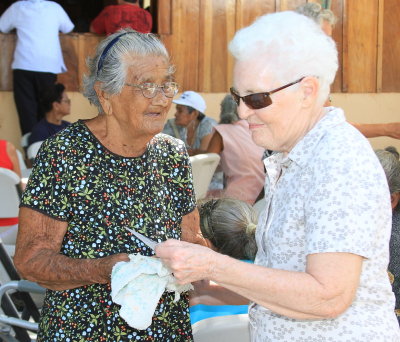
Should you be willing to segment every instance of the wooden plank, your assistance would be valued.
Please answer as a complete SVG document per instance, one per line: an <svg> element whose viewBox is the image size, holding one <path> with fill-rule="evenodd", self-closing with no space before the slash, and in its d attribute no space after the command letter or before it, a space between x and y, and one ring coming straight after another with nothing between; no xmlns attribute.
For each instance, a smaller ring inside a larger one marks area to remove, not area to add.
<svg viewBox="0 0 400 342"><path fill-rule="evenodd" d="M250 25L256 18L260 16L268 13L272 13L276 11L275 1L256 0L239 0L235 10L241 14L235 18L237 19L236 26L237 30L246 26Z"/></svg>
<svg viewBox="0 0 400 342"><path fill-rule="evenodd" d="M384 0L378 0L378 14L377 37L377 57L376 68L377 72L376 87L376 91L381 93L382 89L382 72L383 50L383 29L384 7Z"/></svg>
<svg viewBox="0 0 400 342"><path fill-rule="evenodd" d="M344 55L344 61L346 77L346 81L349 92L376 92L376 77L377 41L377 30L378 22L377 18L378 8L378 0L360 0L358 1L346 1L346 8L348 16L346 31L347 37L343 44L346 45L347 55Z"/></svg>
<svg viewBox="0 0 400 342"><path fill-rule="evenodd" d="M213 21L213 4L212 0L200 0L200 23L199 46L200 46L199 53L199 82L198 87L204 92L211 92L211 70L212 72L211 66L212 52L213 28L212 29Z"/></svg>
<svg viewBox="0 0 400 342"><path fill-rule="evenodd" d="M157 23L158 33L164 35L168 34L172 34L172 0L163 0L157 2Z"/></svg>
<svg viewBox="0 0 400 342"><path fill-rule="evenodd" d="M233 63L233 58L229 55L227 47L235 32L236 25L235 20L236 8L236 0L202 0L201 3L199 53L199 89L204 92L226 92L231 82L231 78Z"/></svg>
<svg viewBox="0 0 400 342"><path fill-rule="evenodd" d="M382 92L400 92L400 64L399 60L400 52L400 40L399 36L400 28L400 2L397 0L385 0L384 4L383 33L382 62Z"/></svg>
<svg viewBox="0 0 400 342"><path fill-rule="evenodd" d="M162 35L162 38L171 55L172 61L176 66L176 80L181 86L180 91L189 90L198 90L198 75L199 41L200 31L199 27L200 7L200 0L174 0L172 3L172 35Z"/></svg>
<svg viewBox="0 0 400 342"><path fill-rule="evenodd" d="M306 0L280 0L280 3L276 10L277 11L281 11L294 10L296 7L301 5L307 2Z"/></svg>
<svg viewBox="0 0 400 342"><path fill-rule="evenodd" d="M343 31L344 33L343 27L344 23L343 19L344 13L344 6L343 1L332 1L331 8L332 11L335 15L337 19L337 22L333 29L332 37L336 44L338 52L338 56L339 66L333 85L331 87L332 92L342 92L343 72Z"/></svg>
<svg viewBox="0 0 400 342"><path fill-rule="evenodd" d="M0 44L1 48L0 61L0 91L12 91L13 87L12 86L13 77L11 68L14 52L16 40L16 34L6 34L0 33Z"/></svg>

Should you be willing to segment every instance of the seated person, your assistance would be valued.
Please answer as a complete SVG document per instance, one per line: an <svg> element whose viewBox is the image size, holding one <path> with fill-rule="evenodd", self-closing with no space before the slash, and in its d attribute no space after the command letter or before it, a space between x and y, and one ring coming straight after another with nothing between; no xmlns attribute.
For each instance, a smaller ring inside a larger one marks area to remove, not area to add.
<svg viewBox="0 0 400 342"><path fill-rule="evenodd" d="M247 260L254 260L257 249L255 238L255 231L257 223L257 214L249 204L241 200L229 198L222 198L209 200L199 206L200 221L200 228L204 238L208 239L211 243L213 249L221 253L238 259Z"/></svg>
<svg viewBox="0 0 400 342"><path fill-rule="evenodd" d="M123 28L131 28L142 33L149 33L152 29L152 18L150 13L146 10L140 7L137 0L117 0L117 4L115 5L106 6L94 20L90 23L90 32L98 34L104 34L108 35L114 33Z"/></svg>
<svg viewBox="0 0 400 342"><path fill-rule="evenodd" d="M257 251L257 247L255 239L255 231L257 223L257 215L253 208L247 203L241 200L225 198L213 199L205 202L199 206L200 222L200 226L203 237L209 240L213 249L219 252L238 259L253 261ZM211 317L227 315L248 313L248 305L215 305L215 299L208 301L207 296L198 296L191 299L190 315L192 324L200 320Z"/></svg>
<svg viewBox="0 0 400 342"><path fill-rule="evenodd" d="M3 168L8 169L14 172L21 178L21 171L19 163L18 157L15 146L11 142L4 140L0 140L0 167ZM0 237L4 244L15 244L16 237L17 233L18 223L18 217L9 217L5 218L0 218Z"/></svg>
<svg viewBox="0 0 400 342"><path fill-rule="evenodd" d="M33 144L35 142L42 141L65 128L70 124L68 121L62 120L63 117L70 114L71 103L65 90L65 85L58 83L51 86L44 91L41 96L41 104L43 112L45 113L43 118L32 128L32 132L28 139L29 145Z"/></svg>
<svg viewBox="0 0 400 342"><path fill-rule="evenodd" d="M392 208L393 212L392 217L392 229L390 243L390 258L388 268L389 275L396 301L395 308L395 312L400 326L400 207L399 203L400 195L400 167L399 154L395 147L390 146L385 149L376 150L376 154L385 172L388 182L391 199Z"/></svg>
<svg viewBox="0 0 400 342"><path fill-rule="evenodd" d="M179 99L173 101L176 105L176 109L175 118L168 120L164 127L163 132L184 141L186 145L189 155L194 155L207 152L207 149L213 133L212 132L213 128L217 123L215 120L209 117L205 116L206 104L202 96L194 91L185 91L180 97Z"/></svg>
<svg viewBox="0 0 400 342"><path fill-rule="evenodd" d="M237 105L231 95L226 95L221 103L220 123L214 127L214 132L206 152L219 154L221 158L220 163L221 169L224 175L224 187L223 191L211 191L214 195L240 199L245 201L253 205L264 184L265 176L264 167L262 159L264 149L253 142L248 123L244 120L240 120L237 111Z"/></svg>

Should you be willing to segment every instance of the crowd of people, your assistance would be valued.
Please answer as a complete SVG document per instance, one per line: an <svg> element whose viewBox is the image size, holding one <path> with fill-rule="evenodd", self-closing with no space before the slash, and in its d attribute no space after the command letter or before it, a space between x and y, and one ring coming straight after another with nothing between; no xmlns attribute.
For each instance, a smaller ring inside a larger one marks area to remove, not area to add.
<svg viewBox="0 0 400 342"><path fill-rule="evenodd" d="M0 18L0 31L17 30L18 41L13 64L15 102L23 103L17 91L30 89L30 111L17 107L23 134L31 132L29 143L43 141L21 201L20 216L0 222L18 229L14 263L21 276L46 288L37 341L74 341L78 335L84 341L146 340L163 341L192 341L189 305L248 305L251 341L400 341L400 233L399 229L400 169L399 154L395 148L373 151L366 137L386 135L399 139L398 124L357 124L347 122L343 110L330 104L330 88L338 68L337 48L331 37L336 20L332 12L311 2L295 10L264 15L236 33L228 47L234 59L233 86L221 102L219 122L207 115L207 104L201 94L188 89L175 98L179 91L169 53L159 37L151 33L152 17L133 0L106 7L91 24L91 31L105 36L87 62L88 71L83 80L83 94L99 112L94 118L70 123L62 119L70 113L71 102L64 85L56 82L56 74L65 71L57 33L72 31L73 25L61 7L51 1L30 0L16 2ZM111 275L116 263L133 263L132 255L156 258L178 285L194 284L191 292L185 291L178 296L166 288L156 306L150 326L142 330L131 326L122 317L121 306L112 301ZM212 197L200 202L196 200L189 156L215 152L220 155L220 168L224 176L222 190L209 192ZM18 12L54 17L49 35L52 44L41 52L58 51L50 64L44 56L33 56L27 65L26 51L39 43L36 24L27 32L30 20L19 21ZM15 146L0 139L0 166L21 174ZM137 231L158 244L154 249L125 228ZM265 203L259 217L252 206L259 197L262 191ZM132 28L125 24L139 19L143 24ZM174 104L175 116L167 121L168 112ZM40 64L55 68L35 68L35 59Z"/></svg>

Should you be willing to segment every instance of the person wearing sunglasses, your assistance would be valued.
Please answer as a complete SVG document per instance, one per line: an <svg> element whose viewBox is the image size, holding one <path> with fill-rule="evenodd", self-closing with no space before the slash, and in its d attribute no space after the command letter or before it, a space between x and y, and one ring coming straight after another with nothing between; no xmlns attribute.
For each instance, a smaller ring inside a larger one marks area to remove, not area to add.
<svg viewBox="0 0 400 342"><path fill-rule="evenodd" d="M62 119L70 114L71 106L71 101L68 96L64 85L60 83L56 83L44 89L40 97L40 104L41 108L44 113L44 117L37 123L33 126L31 134L29 136L28 141L29 145L39 141L43 141L49 137L57 133L69 125L71 123Z"/></svg>
<svg viewBox="0 0 400 342"><path fill-rule="evenodd" d="M258 146L277 152L266 159L265 206L260 215L256 231L257 252L254 264L249 264L218 253L205 247L176 240L169 240L156 246L156 254L173 273L180 284L207 279L216 284L200 289L207 297L213 296L218 304L249 304L250 335L252 341L325 341L346 342L355 341L394 342L400 340L400 330L393 310L395 300L387 274L391 225L391 211L390 196L384 172L367 139L356 129L346 121L343 109L324 106L338 67L337 50L334 41L307 17L290 11L285 11L262 16L249 26L238 31L228 47L235 60L231 93L237 102L239 117L248 121L253 140Z"/></svg>
<svg viewBox="0 0 400 342"><path fill-rule="evenodd" d="M201 95L193 91L184 91L179 98L173 101L176 105L176 109L175 118L168 120L162 132L185 141L189 155L194 155L207 152L206 151L212 136L213 128L217 123L214 119L207 117L204 113L206 109L206 103Z"/></svg>
<svg viewBox="0 0 400 342"><path fill-rule="evenodd" d="M79 120L44 142L38 154L21 203L19 229L14 262L22 277L32 280L47 288L39 326L38 341L132 341L136 340L179 341L192 341L188 294L183 292L177 301L173 292L164 292L153 314L151 326L142 330L131 328L120 315L120 306L112 302L110 276L114 265L121 261L129 261L128 255L137 254L151 257L155 253L125 228L130 228L158 242L171 238L206 244L201 236L188 155L182 141L161 133L173 98L178 92L178 85L174 80L174 68L170 63L168 52L156 35L139 33L131 29L123 29L100 42L93 57L88 60L88 73L84 79L84 95L99 109L99 114L90 120Z"/></svg>

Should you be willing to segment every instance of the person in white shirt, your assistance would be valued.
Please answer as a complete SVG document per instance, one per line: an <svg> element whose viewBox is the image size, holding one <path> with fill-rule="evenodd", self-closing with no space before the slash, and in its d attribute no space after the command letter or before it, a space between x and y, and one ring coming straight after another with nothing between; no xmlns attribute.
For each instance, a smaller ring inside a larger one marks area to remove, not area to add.
<svg viewBox="0 0 400 342"><path fill-rule="evenodd" d="M207 279L217 284L197 288L196 297L205 294L219 304L243 304L250 302L249 311L251 341L395 342L400 340L400 331L394 312L395 300L387 274L391 225L391 210L389 190L383 170L367 139L355 128L347 122L342 109L324 106L338 67L337 49L333 40L328 36L310 19L298 13L287 11L264 15L249 26L237 32L230 44L229 48L235 60L231 93L237 102L239 117L248 121L253 141L264 148L278 152L266 159L265 206L260 216L256 230L257 255L252 265L218 253L208 248L172 239L156 245L156 254L173 273L179 284Z"/></svg>
<svg viewBox="0 0 400 342"><path fill-rule="evenodd" d="M26 0L13 3L3 14L0 18L0 32L8 33L16 28L17 40L12 64L13 74L13 84L14 98L19 118L22 134L28 133L39 118L38 114L39 110L38 104L42 90L56 82L57 74L67 71L64 63L59 38L59 32L67 33L73 30L74 25L62 7L57 2L41 0Z"/></svg>

